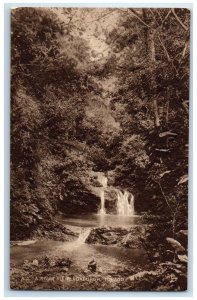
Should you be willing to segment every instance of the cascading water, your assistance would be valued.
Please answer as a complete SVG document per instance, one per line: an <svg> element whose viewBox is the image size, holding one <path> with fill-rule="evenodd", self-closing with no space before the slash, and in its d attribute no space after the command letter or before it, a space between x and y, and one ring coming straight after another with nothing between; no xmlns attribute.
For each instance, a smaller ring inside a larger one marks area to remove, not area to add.
<svg viewBox="0 0 197 300"><path fill-rule="evenodd" d="M100 192L100 194L101 204L99 214L102 215L106 214L105 205L105 200L104 189L107 188L107 178L105 176L101 175L98 178L98 180L102 185Z"/></svg>
<svg viewBox="0 0 197 300"><path fill-rule="evenodd" d="M102 215L106 213L105 208L105 202L104 193L104 189L102 189L100 193L101 204L100 213L101 215L102 213Z"/></svg>
<svg viewBox="0 0 197 300"><path fill-rule="evenodd" d="M117 192L118 196L117 203L117 214L120 215L124 215L122 216L129 215L134 215L134 196L126 191L124 193L119 190Z"/></svg>
<svg viewBox="0 0 197 300"><path fill-rule="evenodd" d="M77 242L81 244L81 243L85 243L86 240L90 233L91 229L92 228L87 228L83 230L82 230L80 234L79 235Z"/></svg>
<svg viewBox="0 0 197 300"><path fill-rule="evenodd" d="M117 192L118 200L117 198L116 209L117 215L127 216L131 216L134 215L135 211L134 210L134 198L133 194L132 194L127 191L122 192L119 190L115 189ZM101 215L101 216L106 214L105 203L105 190L107 187L107 177L105 177L101 172L98 176L98 181L101 183L102 187L100 189L100 208L98 214Z"/></svg>

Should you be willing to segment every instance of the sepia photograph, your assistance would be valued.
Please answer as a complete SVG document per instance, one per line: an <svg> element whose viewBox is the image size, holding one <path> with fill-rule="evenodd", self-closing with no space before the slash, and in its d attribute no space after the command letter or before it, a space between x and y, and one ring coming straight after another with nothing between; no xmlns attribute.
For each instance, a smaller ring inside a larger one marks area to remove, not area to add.
<svg viewBox="0 0 197 300"><path fill-rule="evenodd" d="M10 208L10 289L15 290L54 291L105 291L180 292L188 290L188 204L189 130L190 44L190 10L186 8L133 8L63 7L15 7L10 10L11 72L10 98L11 104Z"/></svg>

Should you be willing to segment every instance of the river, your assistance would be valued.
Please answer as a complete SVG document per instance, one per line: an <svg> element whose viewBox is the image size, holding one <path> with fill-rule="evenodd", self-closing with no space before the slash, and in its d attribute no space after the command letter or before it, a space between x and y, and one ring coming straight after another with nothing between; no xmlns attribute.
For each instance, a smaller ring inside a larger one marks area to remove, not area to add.
<svg viewBox="0 0 197 300"><path fill-rule="evenodd" d="M108 228L116 227L126 228L136 224L137 220L137 216L132 216L126 217L114 215L105 215L101 216L92 214L93 215L69 216L62 216L57 219L62 222L62 223L76 229L80 233L79 236L76 240L67 242L50 240L37 240L17 242L16 244L11 246L10 253L11 265L18 267L22 266L25 260L32 261L37 257L47 256L52 257L63 257L72 259L72 264L68 271L70 275L74 276L88 269L88 263L93 259L97 262L97 270L102 271L103 276L125 268L130 270L136 267L143 267L147 260L146 254L143 249L132 249L110 245L91 244L85 243L85 239L91 230L91 229L104 226Z"/></svg>

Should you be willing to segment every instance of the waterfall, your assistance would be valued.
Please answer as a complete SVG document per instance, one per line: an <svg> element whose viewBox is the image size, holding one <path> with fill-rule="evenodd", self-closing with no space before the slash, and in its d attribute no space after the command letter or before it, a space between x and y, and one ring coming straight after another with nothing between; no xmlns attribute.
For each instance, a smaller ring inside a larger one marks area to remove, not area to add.
<svg viewBox="0 0 197 300"><path fill-rule="evenodd" d="M79 235L77 242L81 244L81 243L85 243L86 240L90 233L91 229L92 228L84 228L86 229L82 229L80 234Z"/></svg>
<svg viewBox="0 0 197 300"><path fill-rule="evenodd" d="M132 194L127 191L122 192L122 191L115 189L117 192L117 200L116 207L117 215L127 216L131 216L134 215L134 198L133 194ZM98 175L98 180L102 186L101 188L100 186L100 208L98 212L98 214L102 216L106 214L105 203L105 191L108 186L107 185L107 177L106 177L100 172Z"/></svg>
<svg viewBox="0 0 197 300"><path fill-rule="evenodd" d="M103 176L104 175L99 175L98 178L98 180L102 185L100 192L101 205L100 206L99 214L102 215L106 214L105 205L105 198L104 189L107 188L107 177Z"/></svg>
<svg viewBox="0 0 197 300"><path fill-rule="evenodd" d="M102 189L100 193L101 204L100 213L101 215L102 213L102 215L106 213L105 208L105 202L104 193L104 189Z"/></svg>
<svg viewBox="0 0 197 300"><path fill-rule="evenodd" d="M118 196L117 203L117 214L120 215L133 215L134 213L134 196L128 192L126 190L124 193L119 190L117 192Z"/></svg>

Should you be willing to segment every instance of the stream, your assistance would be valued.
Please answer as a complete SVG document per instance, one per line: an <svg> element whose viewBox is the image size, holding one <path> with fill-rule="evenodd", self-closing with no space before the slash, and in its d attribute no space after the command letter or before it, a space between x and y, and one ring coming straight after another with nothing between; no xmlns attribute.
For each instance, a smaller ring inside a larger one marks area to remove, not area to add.
<svg viewBox="0 0 197 300"><path fill-rule="evenodd" d="M58 221L66 225L76 226L83 227L91 227L89 228L105 226L118 227L120 226L127 227L134 225L139 222L138 221L138 215L126 216L121 215L103 214L104 215L96 214L90 214L86 215L80 214L82 215L65 215L62 217L57 217Z"/></svg>
<svg viewBox="0 0 197 300"><path fill-rule="evenodd" d="M81 267L85 267L91 258L98 260L101 266L109 266L110 269L118 266L119 264L127 266L133 264L143 263L143 252L138 249L129 249L106 245L97 245L87 244L79 237L76 241L66 242L48 240L44 240L21 242L11 247L11 261L15 264L20 264L25 260L30 260L39 255L44 255L51 254L56 256L63 255L70 257L75 263ZM76 231L84 233L84 231L92 228L104 226L119 227L129 227L136 224L137 216L131 216L105 215L92 214L88 215L83 215L79 216L71 215L57 218L65 225L69 225L72 227L76 227Z"/></svg>
<svg viewBox="0 0 197 300"><path fill-rule="evenodd" d="M10 255L11 265L20 269L24 263L25 260L31 262L38 257L59 257L70 258L72 262L68 274L71 276L78 276L78 275L88 271L88 263L92 260L96 261L98 274L102 274L102 276L108 276L108 274L114 274L120 270L128 269L131 270L137 267L142 268L147 261L146 255L144 249L132 249L123 247L119 247L115 245L89 244L85 242L86 239L93 228L130 228L135 225L138 219L138 216L133 216L103 215L90 214L92 215L84 215L78 216L70 215L64 216L62 215L57 218L59 222L70 227L74 231L79 233L79 237L75 240L66 242L62 241L46 240L35 240L16 242L10 249ZM43 288L42 283L38 288ZM69 284L65 289L69 288ZM76 288L75 284L72 288Z"/></svg>
<svg viewBox="0 0 197 300"><path fill-rule="evenodd" d="M11 247L11 263L18 265L22 264L26 260L33 260L37 256L47 255L62 256L68 257L72 259L73 263L70 270L71 272L75 272L78 268L82 269L86 269L89 261L94 258L95 261L98 261L98 267L101 267L103 270L108 269L108 271L112 271L117 270L118 267L128 267L132 265L137 264L143 265L145 257L141 254L143 253L137 249L127 249L114 246L98 245L92 245L84 243L80 243L76 241L72 242L46 241L35 241L35 243L28 245L16 245Z"/></svg>

